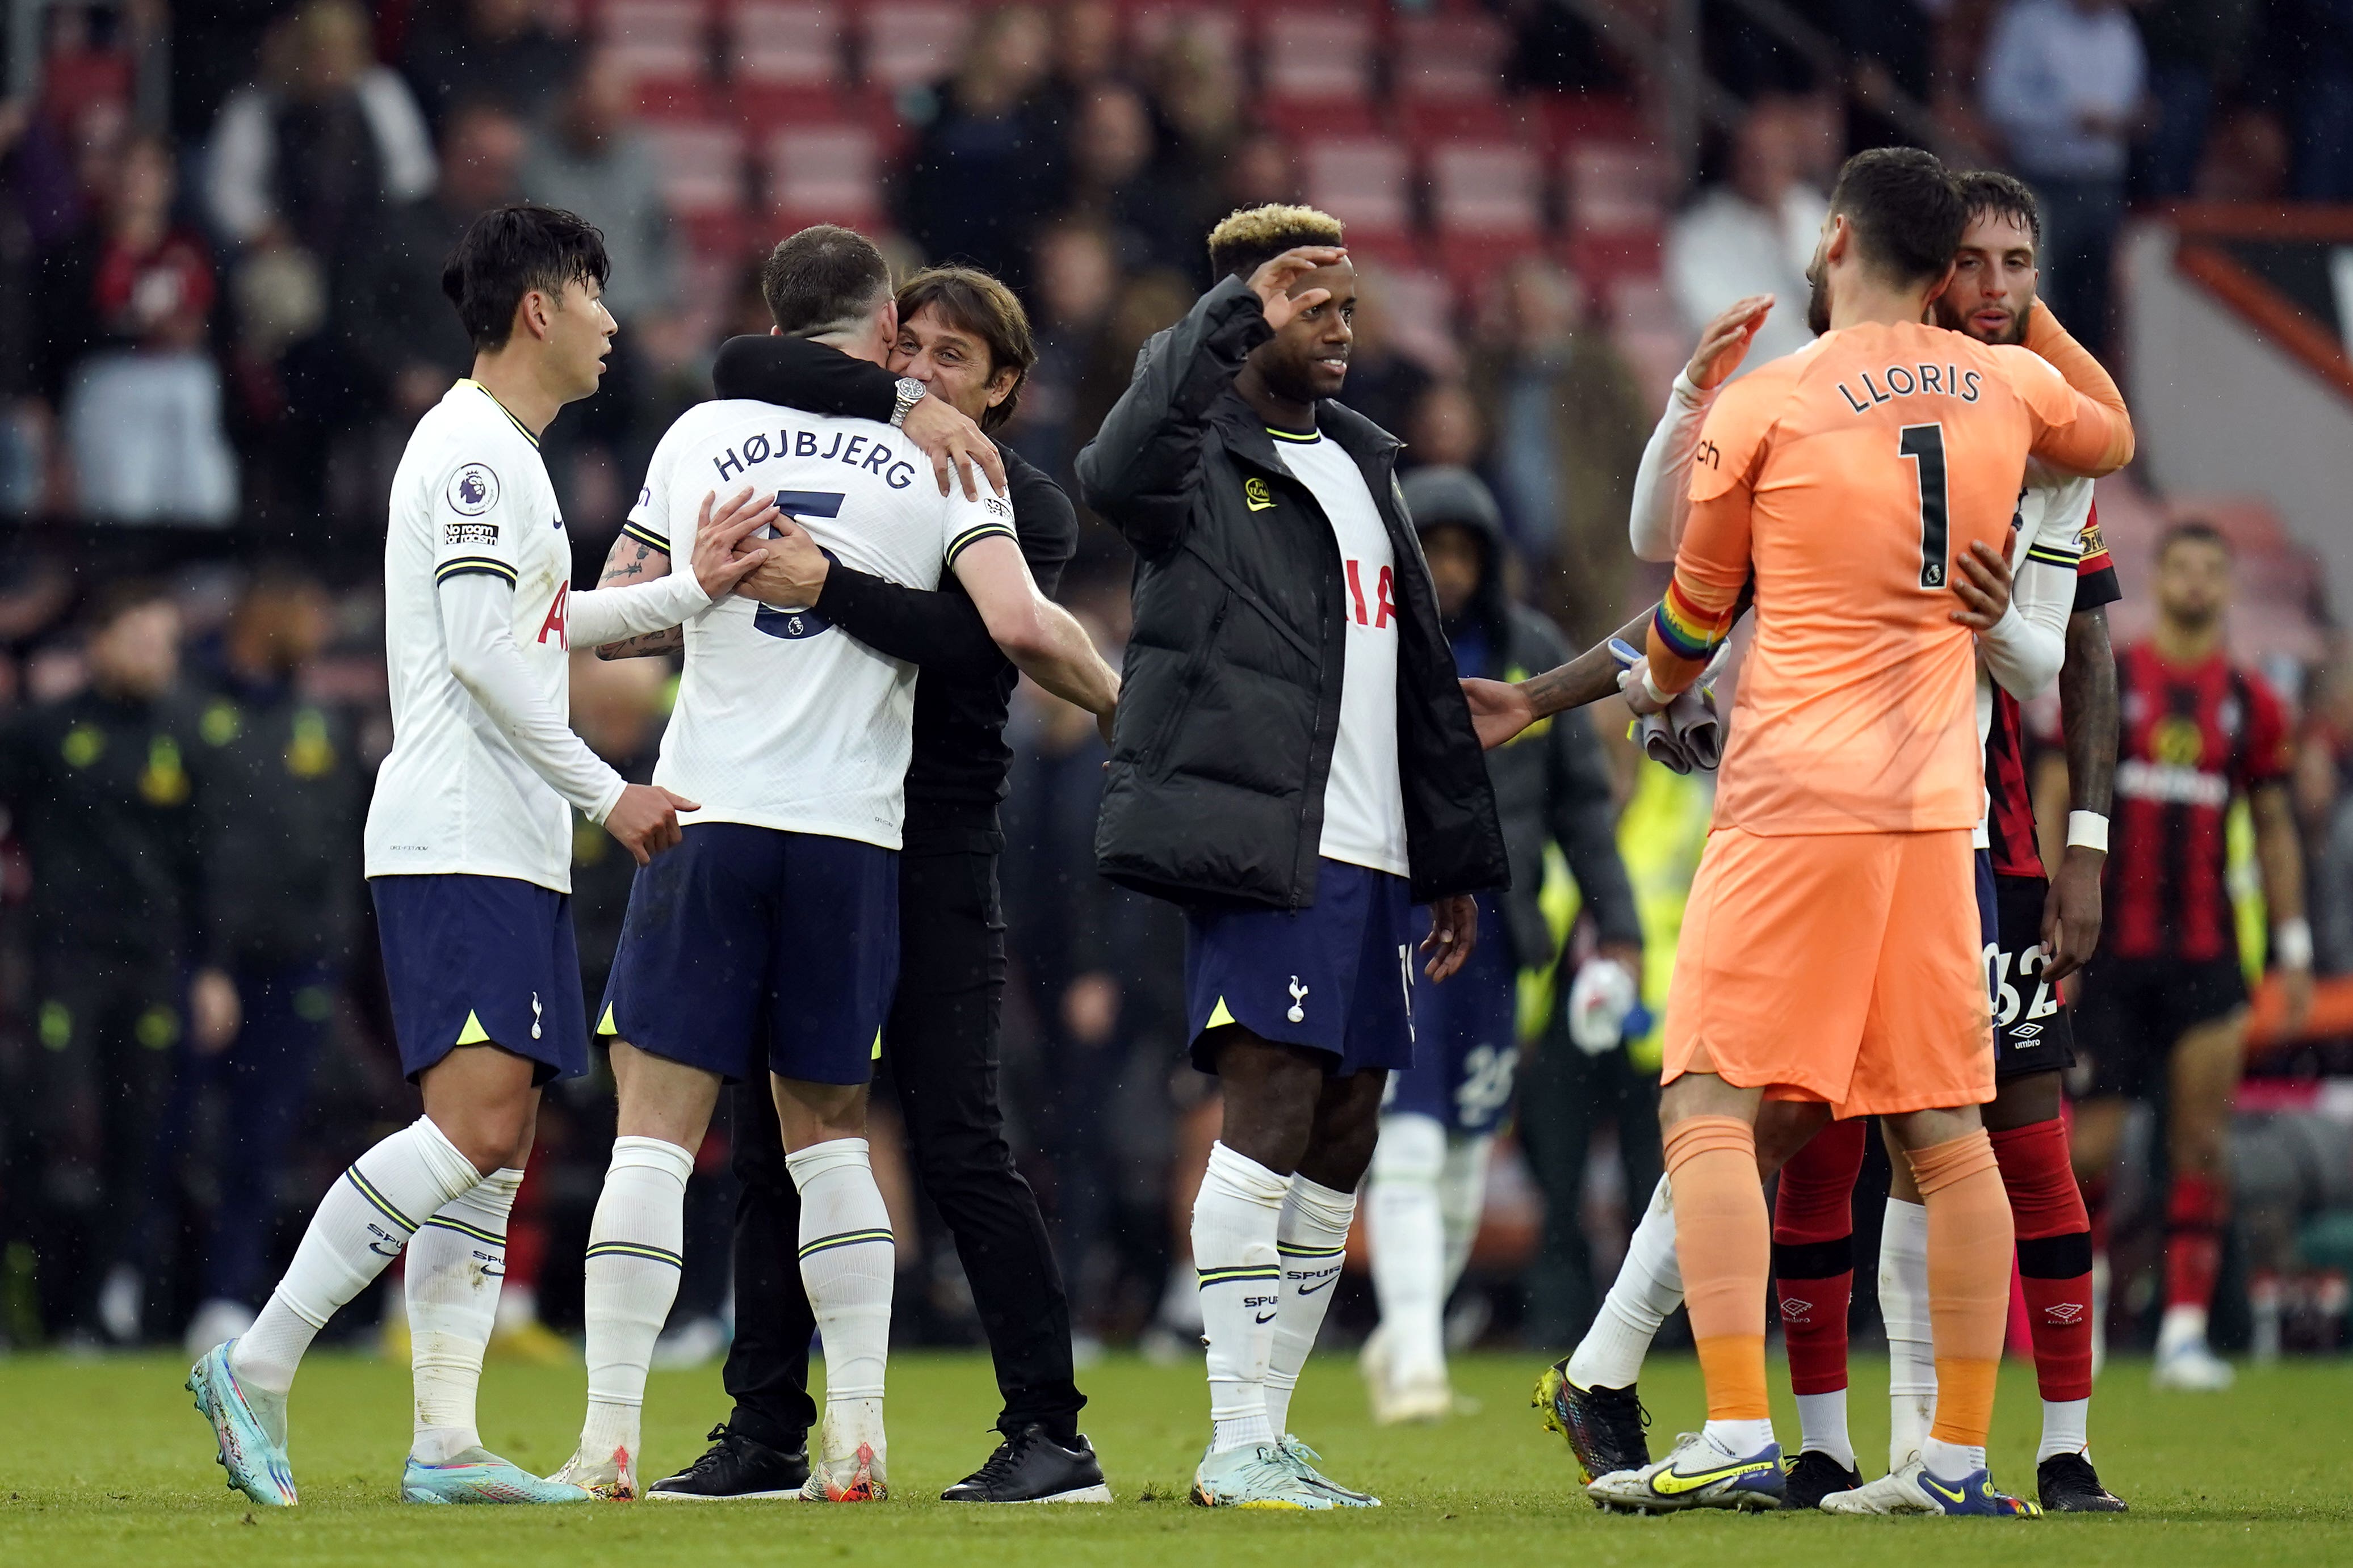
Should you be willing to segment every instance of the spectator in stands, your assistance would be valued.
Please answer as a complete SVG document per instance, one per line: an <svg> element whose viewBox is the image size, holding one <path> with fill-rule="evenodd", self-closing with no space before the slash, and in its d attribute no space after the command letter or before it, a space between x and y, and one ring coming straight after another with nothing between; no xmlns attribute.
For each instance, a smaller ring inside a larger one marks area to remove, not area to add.
<svg viewBox="0 0 2353 1568"><path fill-rule="evenodd" d="M661 173L650 144L634 123L630 80L622 59L609 47L588 52L552 121L536 129L522 167L520 185L525 198L576 213L600 227L612 268L604 302L626 326L639 313L670 309L677 303L678 245L661 190Z"/></svg>
<svg viewBox="0 0 2353 1568"><path fill-rule="evenodd" d="M2146 50L2154 126L2144 156L2141 194L2156 199L2179 199L2193 194L2208 144L2210 122L2218 89L2235 82L2243 68L2250 35L2259 14L2256 0L2157 0L2140 12L2139 23Z"/></svg>
<svg viewBox="0 0 2353 1568"><path fill-rule="evenodd" d="M159 1185L153 1158L177 1047L188 1027L184 999L202 1004L198 1037L216 1040L233 1025L234 997L224 976L206 970L191 990L186 971L202 909L204 847L198 812L202 745L175 695L182 621L175 607L153 586L119 583L102 592L86 619L87 688L22 713L0 735L0 795L29 865L35 1040L22 1092L32 1110L10 1188L31 1212L44 1325L68 1341L135 1342L142 1336L152 1255L147 1223Z"/></svg>
<svg viewBox="0 0 2353 1568"><path fill-rule="evenodd" d="M237 505L237 468L223 432L220 373L206 349L216 286L211 262L199 237L173 221L177 176L172 152L159 138L142 133L122 144L99 212L81 231L43 258L38 295L43 388L58 408L80 509L94 518L225 522Z"/></svg>
<svg viewBox="0 0 2353 1568"><path fill-rule="evenodd" d="M1073 427L1072 417L1078 385L1110 309L1120 277L1109 232L1100 224L1079 216L1058 221L1042 231L1036 245L1034 281L1037 362L1025 381L1018 412L1004 432L1008 441L1060 483L1071 478L1071 465L1087 433Z"/></svg>
<svg viewBox="0 0 2353 1568"><path fill-rule="evenodd" d="M1648 416L1628 365L1605 334L1590 326L1584 292L1575 279L1547 259L1532 256L1514 264L1481 331L1482 342L1472 358L1472 383L1493 441L1490 467L1514 543L1527 560L1550 569L1559 597L1547 605L1578 647L1589 647L1621 623L1628 563L1624 535L1634 476L1647 436Z"/></svg>
<svg viewBox="0 0 2353 1568"><path fill-rule="evenodd" d="M2114 243L2122 218L2130 135L2141 111L2147 73L2140 37L2120 0L2016 0L1995 23L1979 78L1986 115L2005 142L2010 163L2036 188L2043 230L2042 297L2085 346L2100 350L2108 341Z"/></svg>
<svg viewBox="0 0 2353 1568"><path fill-rule="evenodd" d="M921 134L905 174L902 214L910 236L933 260L965 260L987 269L1019 290L1029 286L1029 235L1062 184L1062 142L1040 90L1048 70L1050 36L1044 14L1028 5L1012 4L983 16L955 75L941 87L938 114Z"/></svg>
<svg viewBox="0 0 2353 1568"><path fill-rule="evenodd" d="M1461 383L1450 380L1431 383L1411 406L1405 426L1406 447L1400 457L1400 468L1432 466L1468 468L1478 462L1486 448L1488 434L1478 401Z"/></svg>
<svg viewBox="0 0 2353 1568"><path fill-rule="evenodd" d="M208 1163L216 1200L202 1261L202 1302L185 1335L192 1356L246 1331L275 1280L271 1249L290 1143L302 1116L313 1064L326 1041L358 922L359 837L369 784L351 716L304 689L306 679L330 637L332 605L318 580L290 570L264 567L248 583L228 624L195 729L203 747L206 855L205 948L233 984L239 1016L233 1035L195 1038L181 1098L184 1115L207 1089L219 1093L218 1140Z"/></svg>
<svg viewBox="0 0 2353 1568"><path fill-rule="evenodd" d="M2345 0L2291 0L2274 13L2275 27L2295 43L2291 71L2295 150L2291 193L2297 201L2353 202L2353 5Z"/></svg>
<svg viewBox="0 0 2353 1568"><path fill-rule="evenodd" d="M474 354L441 289L442 268L452 246L470 220L489 208L514 199L526 132L506 110L485 102L457 107L444 125L438 182L434 194L384 212L366 244L356 247L338 283L336 319L348 366L362 392L405 428L446 393L453 380L468 374Z"/></svg>
<svg viewBox="0 0 2353 1568"><path fill-rule="evenodd" d="M1230 211L1266 200L1295 200L1300 194L1288 175L1290 153L1271 137L1271 149L1254 146L1236 90L1241 72L1217 34L1208 26L1180 20L1164 42L1153 65L1153 103L1164 130L1157 178L1183 202L1187 232L1201 235ZM1212 281L1205 247L1196 246L1185 261L1185 271L1203 288ZM1276 180L1271 171L1279 161L1285 175ZM1281 189L1257 191L1271 179Z"/></svg>
<svg viewBox="0 0 2353 1568"><path fill-rule="evenodd" d="M1360 288L1345 396L1346 405L1388 431L1408 431L1414 422L1416 410L1434 381L1430 368L1401 351L1397 341L1387 279L1377 270L1359 263ZM1414 463L1444 461L1476 462L1480 442L1473 440L1471 457L1452 459L1427 458L1418 450L1418 442L1409 446L1402 458Z"/></svg>
<svg viewBox="0 0 2353 1568"><path fill-rule="evenodd" d="M375 62L368 14L352 0L311 0L272 29L264 50L262 81L231 95L214 129L207 165L207 204L215 228L237 245L298 243L321 258L332 258L387 204L414 201L433 188L432 143L415 100L398 74Z"/></svg>
<svg viewBox="0 0 2353 1568"><path fill-rule="evenodd" d="M1203 230L1194 220L1179 192L1155 173L1156 140L1151 114L1141 93L1124 83L1106 81L1082 98L1071 130L1066 210L1095 219L1111 230L1123 270L1138 271L1166 268L1182 270L1192 265Z"/></svg>
<svg viewBox="0 0 2353 1568"><path fill-rule="evenodd" d="M1801 181L1804 127L1798 107L1769 98L1751 108L1732 142L1730 181L1710 187L1671 223L1665 243L1665 269L1672 292L1687 329L1694 332L1736 300L1752 294L1772 293L1780 303L1758 331L1743 371L1803 347L1811 338L1805 321L1809 288L1806 276L1828 207L1827 197Z"/></svg>
<svg viewBox="0 0 2353 1568"><path fill-rule="evenodd" d="M551 30L542 19L536 0L428 0L418 7L401 65L437 131L459 106L490 96L521 117L533 120L552 106L574 74L575 45Z"/></svg>
<svg viewBox="0 0 2353 1568"><path fill-rule="evenodd" d="M1096 87L1120 79L1121 22L1119 10L1106 0L1073 0L1058 13L1053 26L1053 68L1045 91L1058 121L1067 126L1082 99Z"/></svg>

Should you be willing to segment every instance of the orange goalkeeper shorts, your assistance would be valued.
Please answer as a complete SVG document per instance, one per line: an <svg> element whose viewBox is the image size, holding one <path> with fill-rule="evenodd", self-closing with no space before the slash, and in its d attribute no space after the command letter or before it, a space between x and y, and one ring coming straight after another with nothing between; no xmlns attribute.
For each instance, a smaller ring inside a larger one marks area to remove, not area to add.
<svg viewBox="0 0 2353 1568"><path fill-rule="evenodd" d="M1664 1022L1662 1082L1693 1071L1713 1071L1737 1087L1767 1089L1768 1097L1829 1102L1840 1118L1983 1103L1995 1094L1994 1054L1970 834L1968 830L1766 837L1720 826L1707 841L1683 924Z"/></svg>

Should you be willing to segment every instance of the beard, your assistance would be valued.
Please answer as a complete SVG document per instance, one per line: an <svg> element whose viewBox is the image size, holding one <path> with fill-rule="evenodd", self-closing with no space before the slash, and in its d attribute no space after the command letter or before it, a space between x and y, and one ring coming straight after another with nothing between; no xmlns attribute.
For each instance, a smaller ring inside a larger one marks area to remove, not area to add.
<svg viewBox="0 0 2353 1568"><path fill-rule="evenodd" d="M1818 337L1831 331L1831 312L1825 269L1819 258L1808 271L1810 292L1806 319L1810 331Z"/></svg>

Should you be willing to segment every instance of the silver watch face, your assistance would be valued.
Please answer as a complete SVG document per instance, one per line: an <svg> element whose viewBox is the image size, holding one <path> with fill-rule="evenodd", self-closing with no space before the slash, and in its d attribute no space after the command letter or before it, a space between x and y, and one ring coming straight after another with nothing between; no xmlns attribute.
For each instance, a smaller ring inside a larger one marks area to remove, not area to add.
<svg viewBox="0 0 2353 1568"><path fill-rule="evenodd" d="M896 384L897 400L902 408L911 406L927 395L927 388L921 381L912 377L901 377Z"/></svg>

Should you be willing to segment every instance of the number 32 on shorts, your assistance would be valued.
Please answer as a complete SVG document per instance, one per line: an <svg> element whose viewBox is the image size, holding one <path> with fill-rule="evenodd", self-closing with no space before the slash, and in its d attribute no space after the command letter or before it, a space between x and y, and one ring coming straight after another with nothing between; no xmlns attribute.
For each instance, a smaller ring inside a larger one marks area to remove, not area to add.
<svg viewBox="0 0 2353 1568"><path fill-rule="evenodd" d="M2042 975L2047 969L2047 956L2039 945L2028 947L2015 955L2001 951L1997 944L1988 943L1984 948L1995 1027L2007 1028L2024 1018L2036 1021L2056 1013L2062 1005L2050 982ZM2031 1004L2020 990L2031 979L2033 987ZM2014 957L2017 974L2016 985L2010 980Z"/></svg>

